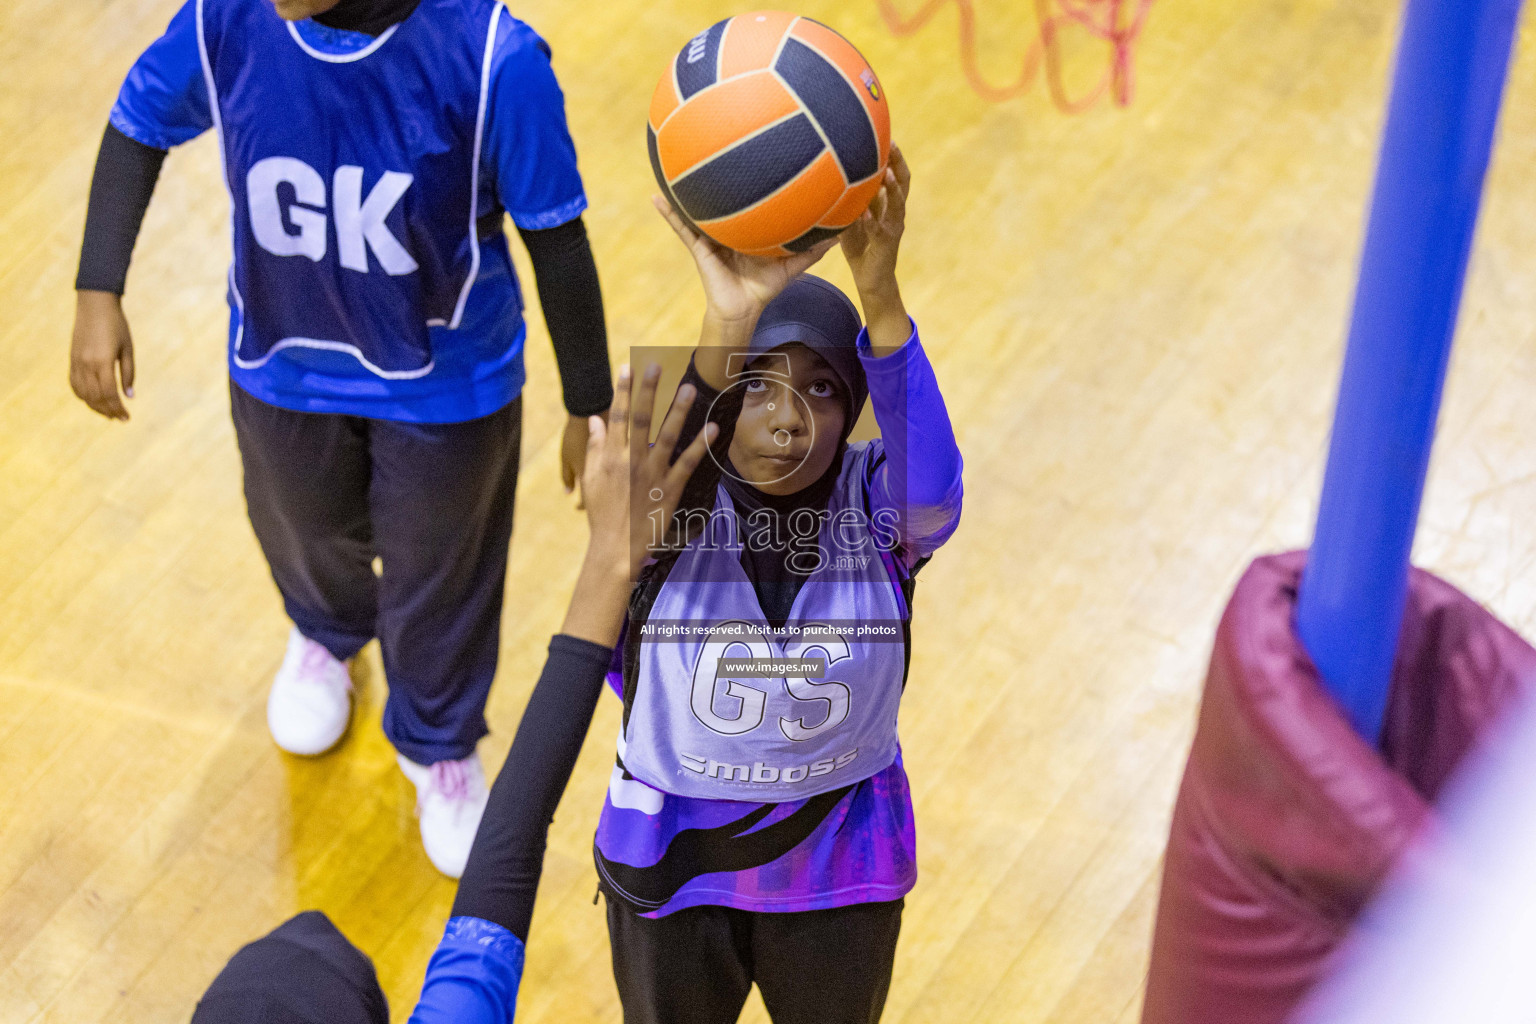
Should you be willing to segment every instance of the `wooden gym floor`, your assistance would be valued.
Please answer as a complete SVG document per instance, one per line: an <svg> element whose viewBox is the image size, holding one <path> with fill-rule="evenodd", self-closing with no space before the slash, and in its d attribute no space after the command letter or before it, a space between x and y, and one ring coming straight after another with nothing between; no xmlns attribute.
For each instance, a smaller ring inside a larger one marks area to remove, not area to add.
<svg viewBox="0 0 1536 1024"><path fill-rule="evenodd" d="M1134 102L1063 115L1039 85L1002 104L981 100L961 73L956 8L897 39L872 0L804 0L801 9L850 35L879 69L916 176L901 276L941 378L966 458L967 508L960 532L923 575L903 733L920 825L921 882L909 901L887 1022L1133 1022L1137 1015L1164 836L1214 623L1233 582L1251 556L1308 541L1395 27L1396 0L1158 0L1136 48ZM170 157L146 225L126 298L141 368L131 424L105 423L72 398L66 380L71 293L90 169L106 114L130 61L166 24L179 0L10 0L0 13L0 643L0 1021L185 1021L200 991L234 950L301 908L322 907L375 961L399 1020L409 1011L454 893L420 852L408 787L378 729L384 683L373 647L361 658L362 704L346 746L321 761L287 759L266 738L263 701L288 628L245 519L228 411L223 348L227 215L211 136ZM1536 42L1527 30L1514 65L1416 555L1529 633L1536 620L1536 200ZM616 0L599 6L528 0L512 8L551 40L582 162L617 363L628 345L688 343L701 302L686 256L652 211L641 124L655 75L689 35L737 8L703 0ZM542 321L531 316L525 459L487 764L499 765L569 590L585 530L557 483L558 390ZM552 836L518 1019L529 1022L619 1021L588 848L616 733L616 702L605 699ZM1032 3L974 0L979 72L1004 84L1036 30ZM1069 89L1089 83L1105 64L1104 46L1067 39Z"/></svg>

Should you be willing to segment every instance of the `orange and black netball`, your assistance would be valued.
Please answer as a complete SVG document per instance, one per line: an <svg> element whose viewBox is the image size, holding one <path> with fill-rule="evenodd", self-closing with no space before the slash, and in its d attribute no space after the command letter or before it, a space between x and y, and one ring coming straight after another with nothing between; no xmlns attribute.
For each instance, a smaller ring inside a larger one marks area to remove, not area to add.
<svg viewBox="0 0 1536 1024"><path fill-rule="evenodd" d="M650 109L647 135L651 163L660 186L672 204L694 227L723 245L748 254L781 256L804 250L835 235L861 215L879 189L891 145L888 101L872 68L853 45L826 25L786 12L762 10L721 21L695 36L676 56L656 86Z"/></svg>

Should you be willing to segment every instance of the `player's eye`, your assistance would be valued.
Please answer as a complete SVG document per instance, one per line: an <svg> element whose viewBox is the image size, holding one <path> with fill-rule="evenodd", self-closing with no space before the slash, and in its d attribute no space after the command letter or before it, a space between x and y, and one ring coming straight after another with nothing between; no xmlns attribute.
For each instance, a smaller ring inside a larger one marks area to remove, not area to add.
<svg viewBox="0 0 1536 1024"><path fill-rule="evenodd" d="M818 398L830 398L834 397L836 393L836 389L833 383L825 379L819 379L813 382L808 391L811 396Z"/></svg>
<svg viewBox="0 0 1536 1024"><path fill-rule="evenodd" d="M768 390L768 382L759 376L758 378L751 378L747 380L744 389L747 394L762 394Z"/></svg>

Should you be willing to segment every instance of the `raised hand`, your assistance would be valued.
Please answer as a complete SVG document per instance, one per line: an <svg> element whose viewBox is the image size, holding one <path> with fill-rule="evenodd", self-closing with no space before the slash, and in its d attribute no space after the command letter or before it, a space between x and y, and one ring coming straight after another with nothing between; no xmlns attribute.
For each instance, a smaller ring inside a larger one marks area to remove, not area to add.
<svg viewBox="0 0 1536 1024"><path fill-rule="evenodd" d="M829 239L802 253L786 257L749 256L727 248L691 228L662 196L653 196L653 204L688 249L695 262L705 291L708 316L727 324L747 323L747 335L764 307L794 279L813 265L836 244L836 239Z"/></svg>
<svg viewBox="0 0 1536 1024"><path fill-rule="evenodd" d="M839 241L859 290L874 289L894 281L899 244L904 231L906 204L910 183L910 169L900 149L892 145L884 183L866 211L840 235Z"/></svg>
<svg viewBox="0 0 1536 1024"><path fill-rule="evenodd" d="M876 355L888 354L906 342L911 332L910 321L899 291L896 274L898 252L905 225L906 204L910 185L910 169L900 149L892 146L883 184L866 211L840 235L840 243L856 284L872 349Z"/></svg>
<svg viewBox="0 0 1536 1024"><path fill-rule="evenodd" d="M668 458L675 449L687 414L697 394L690 385L680 388L663 421L655 444L648 443L661 367L650 364L632 401L632 373L628 365L621 368L608 421L593 416L582 485L591 531L591 546L606 558L622 560L632 580L647 556L665 546L667 529L686 483L703 458L719 427L709 423L673 461Z"/></svg>

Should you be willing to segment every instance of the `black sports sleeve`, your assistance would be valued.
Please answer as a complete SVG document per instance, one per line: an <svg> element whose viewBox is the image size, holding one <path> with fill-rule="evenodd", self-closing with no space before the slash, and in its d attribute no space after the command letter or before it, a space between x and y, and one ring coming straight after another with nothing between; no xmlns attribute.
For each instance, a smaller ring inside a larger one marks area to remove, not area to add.
<svg viewBox="0 0 1536 1024"><path fill-rule="evenodd" d="M613 396L603 304L597 270L583 220L579 217L557 227L541 230L518 229L532 261L539 298L556 354L563 390L564 404L571 415L585 416L601 413L609 407Z"/></svg>
<svg viewBox="0 0 1536 1024"><path fill-rule="evenodd" d="M611 648L559 633L550 642L548 659L525 709L506 760L495 781L459 886L451 916L473 916L505 927L526 944L550 824L573 769L599 697L612 653Z"/></svg>
<svg viewBox="0 0 1536 1024"><path fill-rule="evenodd" d="M75 286L77 290L105 291L122 294L134 246L167 152L133 140L109 124L104 132L92 178L80 262Z"/></svg>

